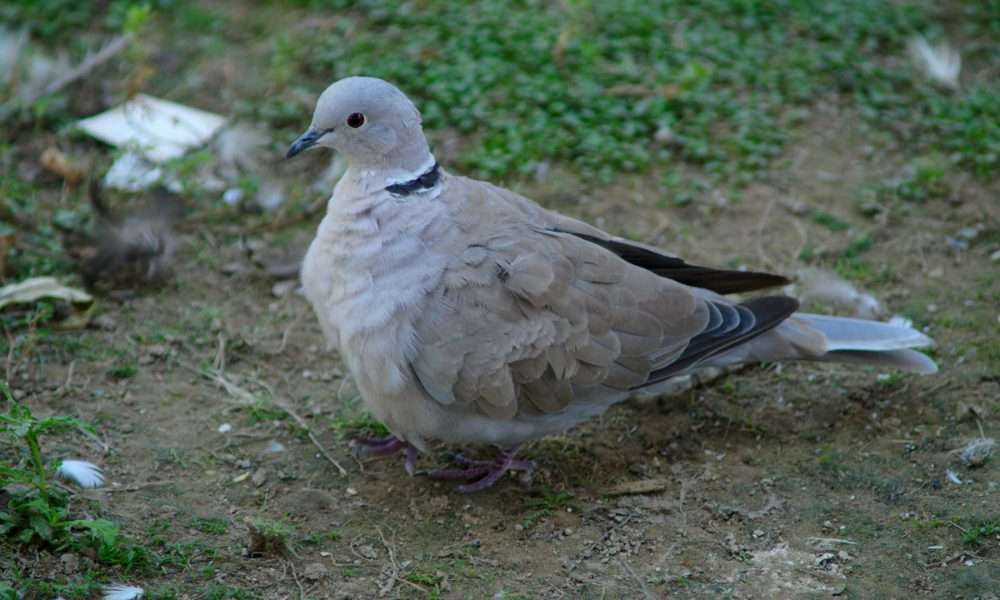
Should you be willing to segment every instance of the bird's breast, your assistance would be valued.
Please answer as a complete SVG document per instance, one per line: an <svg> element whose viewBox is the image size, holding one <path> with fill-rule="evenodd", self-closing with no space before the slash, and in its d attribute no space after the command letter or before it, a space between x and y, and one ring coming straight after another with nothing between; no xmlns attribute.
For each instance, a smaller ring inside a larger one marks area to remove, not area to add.
<svg viewBox="0 0 1000 600"><path fill-rule="evenodd" d="M341 355L359 384L385 394L401 390L409 377L409 361L413 346L414 323L423 303L439 281L445 265L444 258L426 242L440 218L432 206L418 207L390 201L359 210L357 206L340 207L335 204L335 197L303 261L302 279L305 295L312 305L329 342L339 348Z"/></svg>

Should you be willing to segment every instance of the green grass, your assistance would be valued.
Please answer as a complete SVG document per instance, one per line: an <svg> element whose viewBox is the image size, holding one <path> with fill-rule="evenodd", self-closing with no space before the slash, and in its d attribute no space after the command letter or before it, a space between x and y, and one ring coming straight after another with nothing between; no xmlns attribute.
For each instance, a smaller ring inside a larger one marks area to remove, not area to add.
<svg viewBox="0 0 1000 600"><path fill-rule="evenodd" d="M483 1L471 5L455 0L440 2L300 2L311 9L336 7L338 18L329 29L278 36L272 46L271 77L278 91L253 110L277 126L302 127L302 91L314 94L335 78L357 74L380 76L398 84L419 104L429 130L447 129L463 134L468 146L458 162L462 168L488 176L532 173L542 161L554 160L574 164L581 172L606 176L615 171L645 169L649 164L680 160L717 175L743 180L764 173L786 145L789 125L802 120L816 99L838 96L858 107L872 127L951 156L950 160L987 178L997 171L1000 142L1000 86L995 80L979 82L955 96L936 88L911 66L906 56L906 42L914 33L936 32L933 8L885 1L716 0L694 3L672 0L570 1L562 3ZM673 132L670 143L655 144L654 135L668 128Z"/></svg>

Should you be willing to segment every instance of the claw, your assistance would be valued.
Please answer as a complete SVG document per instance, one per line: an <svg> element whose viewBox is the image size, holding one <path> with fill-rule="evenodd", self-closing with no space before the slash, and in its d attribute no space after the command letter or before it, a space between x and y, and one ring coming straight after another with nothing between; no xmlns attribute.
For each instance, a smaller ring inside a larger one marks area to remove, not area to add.
<svg viewBox="0 0 1000 600"><path fill-rule="evenodd" d="M403 448L410 448L409 444L394 435L389 435L382 437L376 437L360 436L355 439L356 444L352 451L357 455L363 457L368 457L383 456L392 454Z"/></svg>
<svg viewBox="0 0 1000 600"><path fill-rule="evenodd" d="M458 463L469 468L434 471L425 471L418 474L434 479L451 480L475 480L470 483L459 485L453 491L457 493L469 493L483 490L491 486L503 476L507 471L529 471L537 468L537 461L515 459L514 457L521 445L517 445L504 451L493 461L474 460L459 454L451 454L452 459Z"/></svg>

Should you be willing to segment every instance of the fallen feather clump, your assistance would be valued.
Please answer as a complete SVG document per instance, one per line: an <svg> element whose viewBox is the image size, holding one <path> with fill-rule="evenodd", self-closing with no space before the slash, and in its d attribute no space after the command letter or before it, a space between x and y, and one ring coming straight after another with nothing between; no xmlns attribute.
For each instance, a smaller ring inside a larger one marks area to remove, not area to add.
<svg viewBox="0 0 1000 600"><path fill-rule="evenodd" d="M67 479L75 482L82 487L87 488L94 488L99 486L104 482L104 477L100 468L96 465L85 461L75 460L63 460L57 470L58 474Z"/></svg>
<svg viewBox="0 0 1000 600"><path fill-rule="evenodd" d="M103 283L111 286L139 284L162 285L173 276L173 259L179 245L173 229L183 214L183 207L166 193L155 195L152 205L139 209L121 219L112 213L102 198L97 182L91 182L90 200L99 221L97 234L91 238L86 236L72 244L72 252L81 258L81 268L85 284L91 288Z"/></svg>
<svg viewBox="0 0 1000 600"><path fill-rule="evenodd" d="M957 451L961 462L971 468L979 467L985 464L996 452L997 444L996 440L992 438L976 438Z"/></svg>
<svg viewBox="0 0 1000 600"><path fill-rule="evenodd" d="M942 40L932 47L923 36L918 35L911 39L909 46L909 51L912 59L925 73L928 77L941 86L954 90L959 89L959 77L961 69L961 57L958 51L951 47L947 40Z"/></svg>
<svg viewBox="0 0 1000 600"><path fill-rule="evenodd" d="M819 268L808 268L800 271L795 286L796 290L795 294L803 305L820 305L840 311L847 312L854 316L869 319L878 317L883 311L881 304L873 295L859 291L854 285L833 273Z"/></svg>
<svg viewBox="0 0 1000 600"><path fill-rule="evenodd" d="M102 600L136 600L142 597L144 593L144 589L136 586L129 586L122 584L112 584L103 588L102 593Z"/></svg>

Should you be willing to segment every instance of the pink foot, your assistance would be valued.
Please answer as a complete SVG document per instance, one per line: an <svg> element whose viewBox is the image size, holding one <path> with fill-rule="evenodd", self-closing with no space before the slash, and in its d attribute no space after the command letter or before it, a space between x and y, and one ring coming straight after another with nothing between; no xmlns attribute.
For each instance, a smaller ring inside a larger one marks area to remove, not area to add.
<svg viewBox="0 0 1000 600"><path fill-rule="evenodd" d="M404 449L408 452L404 467L409 475L413 476L416 472L416 460L419 454L415 447L393 435L381 437L374 437L360 436L355 439L354 454L365 458L390 455Z"/></svg>
<svg viewBox="0 0 1000 600"><path fill-rule="evenodd" d="M476 480L470 483L459 485L453 491L457 493L468 493L481 491L491 486L497 481L508 471L529 471L537 468L537 461L523 460L514 458L521 445L517 445L503 451L495 460L490 461L476 460L458 454L451 456L455 461L468 468L462 469L429 471L420 473L433 479L450 480Z"/></svg>

